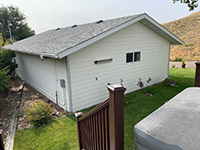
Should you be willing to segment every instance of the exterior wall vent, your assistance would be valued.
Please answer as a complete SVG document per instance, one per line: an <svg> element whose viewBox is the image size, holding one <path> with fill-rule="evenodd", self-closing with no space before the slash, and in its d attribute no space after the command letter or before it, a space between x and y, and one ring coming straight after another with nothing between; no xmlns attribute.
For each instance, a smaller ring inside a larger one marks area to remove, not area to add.
<svg viewBox="0 0 200 150"><path fill-rule="evenodd" d="M110 59L106 59L98 60L94 61L95 64L97 64L109 62L113 61L113 59L111 57Z"/></svg>
<svg viewBox="0 0 200 150"><path fill-rule="evenodd" d="M77 25L72 25L74 26L70 26L73 28L77 27Z"/></svg>
<svg viewBox="0 0 200 150"><path fill-rule="evenodd" d="M96 22L98 24L103 22L103 20L100 20Z"/></svg>

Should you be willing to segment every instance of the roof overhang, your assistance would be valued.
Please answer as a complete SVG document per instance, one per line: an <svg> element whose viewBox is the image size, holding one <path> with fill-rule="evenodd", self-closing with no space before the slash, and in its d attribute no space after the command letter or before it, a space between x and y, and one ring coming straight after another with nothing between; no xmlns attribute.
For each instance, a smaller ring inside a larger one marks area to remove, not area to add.
<svg viewBox="0 0 200 150"><path fill-rule="evenodd" d="M86 42L79 44L78 45L73 47L69 49L67 49L59 53L58 54L58 58L60 58L60 59L77 51L89 45L90 45L95 42L104 38L130 25L134 23L139 22L151 30L159 35L165 39L171 43L169 44L176 45L184 45L185 43L180 39L165 28L149 16L146 14L144 14L140 16L119 26L110 30L95 37L91 39L86 41Z"/></svg>
<svg viewBox="0 0 200 150"><path fill-rule="evenodd" d="M7 47L11 50L18 52L30 54L34 55L38 55L44 57L57 58L61 59L81 49L94 43L124 28L137 22L138 22L145 26L160 36L168 41L169 41L170 44L175 45L181 45L185 44L185 43L173 34L152 18L145 13L144 14L138 15L139 16L118 26L100 34L89 39L70 48L64 49L63 51L55 53L45 53L29 51L20 51L20 50L13 47L10 48L9 46ZM4 49L8 48L5 46L6 47L1 47Z"/></svg>
<svg viewBox="0 0 200 150"><path fill-rule="evenodd" d="M42 55L42 57L53 58L59 58L58 55L54 54L38 53L30 52L17 50L13 49L8 49L16 52L28 54L34 55L38 56L37 55L41 57ZM7 49L3 47L2 47L2 49Z"/></svg>

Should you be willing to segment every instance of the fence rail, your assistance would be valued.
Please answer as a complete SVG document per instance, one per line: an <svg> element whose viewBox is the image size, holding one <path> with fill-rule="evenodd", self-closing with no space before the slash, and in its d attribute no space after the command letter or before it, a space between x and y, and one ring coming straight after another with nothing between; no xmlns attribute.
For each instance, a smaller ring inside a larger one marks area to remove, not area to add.
<svg viewBox="0 0 200 150"><path fill-rule="evenodd" d="M195 76L194 87L200 87L200 61L194 64L196 64L196 71Z"/></svg>
<svg viewBox="0 0 200 150"><path fill-rule="evenodd" d="M0 150L4 150L4 147L2 135L3 130L0 129Z"/></svg>
<svg viewBox="0 0 200 150"><path fill-rule="evenodd" d="M80 112L75 114L77 118L77 130L78 134L79 150L84 150L82 149L91 150L123 150L124 148L124 115L123 117L124 111L124 104L123 97L125 89L125 88L120 85L112 85L107 87L110 93L109 95L110 95L108 99L96 107L85 115L84 115Z"/></svg>

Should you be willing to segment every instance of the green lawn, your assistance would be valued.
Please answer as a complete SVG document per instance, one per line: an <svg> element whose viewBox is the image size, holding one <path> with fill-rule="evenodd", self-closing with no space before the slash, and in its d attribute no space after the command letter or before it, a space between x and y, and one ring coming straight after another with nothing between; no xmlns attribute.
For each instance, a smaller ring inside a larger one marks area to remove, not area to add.
<svg viewBox="0 0 200 150"><path fill-rule="evenodd" d="M162 84L156 85L148 88L147 91L154 94L153 96L147 96L143 94L143 89L130 94L125 95L125 101L126 103L124 111L124 127L125 133L124 137L125 147L126 150L133 150L134 146L134 125L142 119L162 105L184 89L188 87L192 87L194 85L194 81L195 69L170 68L170 76L173 76L178 82L178 87L166 87ZM20 131L16 131L15 137L14 150L27 150L32 149L37 150L60 150L64 149L71 150L77 150L78 148L76 124L75 116L71 116L67 117L61 118L51 121L45 126L37 128L33 127L33 128ZM92 108L83 110L84 114Z"/></svg>

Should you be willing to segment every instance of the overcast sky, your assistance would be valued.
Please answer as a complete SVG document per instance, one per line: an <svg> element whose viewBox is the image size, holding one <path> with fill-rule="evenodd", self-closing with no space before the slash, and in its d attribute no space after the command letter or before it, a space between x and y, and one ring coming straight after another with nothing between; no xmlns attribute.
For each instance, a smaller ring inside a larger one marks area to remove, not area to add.
<svg viewBox="0 0 200 150"><path fill-rule="evenodd" d="M12 5L19 7L20 11L22 11L27 17L28 24L37 34L54 28L71 26L75 24L80 24L102 20L138 14L144 12L148 14L160 23L164 23L179 19L189 15L195 12L200 11L200 8L195 9L195 11L189 12L187 6L179 3L173 4L172 0L112 0L0 0L0 3L5 6Z"/></svg>

